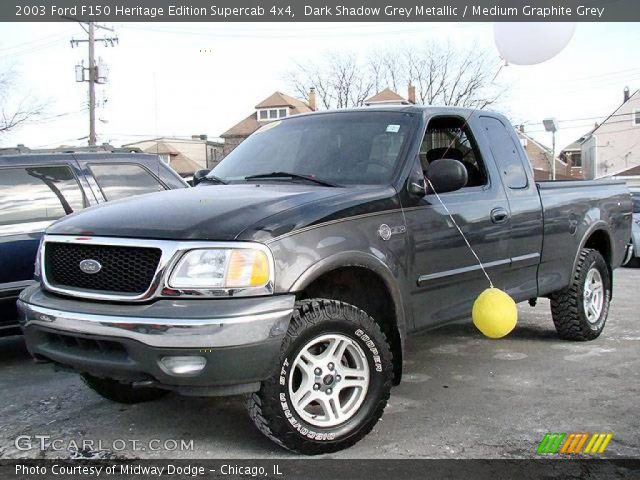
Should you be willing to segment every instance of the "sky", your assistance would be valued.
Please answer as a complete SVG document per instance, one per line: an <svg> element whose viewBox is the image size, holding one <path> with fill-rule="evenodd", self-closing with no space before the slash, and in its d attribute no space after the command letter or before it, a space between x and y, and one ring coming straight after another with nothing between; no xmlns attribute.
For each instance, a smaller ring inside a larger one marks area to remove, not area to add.
<svg viewBox="0 0 640 480"><path fill-rule="evenodd" d="M320 61L328 51L347 51L360 55L401 46L420 45L433 40L448 42L459 49L474 48L486 51L491 59L499 60L491 23L232 23L108 23L116 32L99 31L97 37L117 35L120 43L114 47L97 46L97 54L109 68L109 82L96 88L100 106L97 115L98 142L119 145L159 136L190 137L193 133L216 137L251 113L255 105L276 90L294 94L286 77L298 62ZM529 134L544 145L551 145L551 136L542 127L543 118L554 117L561 122L557 137L558 150L586 133L596 121L604 119L621 104L625 85L634 91L640 88L640 58L637 53L640 36L638 25L631 23L579 23L570 44L554 58L536 66L509 65L500 71L498 81L509 90L494 109L506 114L516 124L524 123ZM55 23L0 23L0 71L12 70L16 81L10 99L36 99L46 104L46 111L38 122L0 137L0 146L26 145L32 148L65 145L86 145L88 132L87 83L75 83L74 66L87 57L86 43L72 49L69 40L87 38L80 25L72 22Z"/></svg>

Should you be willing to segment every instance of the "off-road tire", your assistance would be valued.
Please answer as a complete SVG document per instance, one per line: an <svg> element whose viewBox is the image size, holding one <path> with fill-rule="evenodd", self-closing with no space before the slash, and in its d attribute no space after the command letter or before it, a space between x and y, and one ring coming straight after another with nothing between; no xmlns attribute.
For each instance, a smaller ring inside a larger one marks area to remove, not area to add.
<svg viewBox="0 0 640 480"><path fill-rule="evenodd" d="M601 254L595 250L583 248L580 252L578 262L570 285L566 288L550 295L552 317L557 331L560 338L568 340L581 341L588 341L596 339L601 333L605 325L607 319L611 297L611 280L609 268ZM597 269L604 285L604 300L602 309L598 320L592 323L587 320L584 304L584 288L588 272L593 268Z"/></svg>
<svg viewBox="0 0 640 480"><path fill-rule="evenodd" d="M99 378L86 373L81 375L83 380L86 385L99 395L108 400L119 403L126 404L133 404L151 401L158 399L170 393L166 390L148 387L133 387L132 385L126 384L110 379Z"/></svg>
<svg viewBox="0 0 640 480"><path fill-rule="evenodd" d="M297 302L291 322L282 344L278 367L270 378L263 382L260 390L249 397L247 406L250 417L261 432L277 444L291 451L308 455L330 453L350 447L369 433L381 417L388 400L393 380L392 356L388 341L377 323L365 312L347 303L324 299L313 299ZM304 421L295 410L289 397L290 376L287 370L302 348L315 338L331 333L347 336L361 348L367 358L370 378L368 390L362 404L354 415L343 423L332 427L315 426Z"/></svg>

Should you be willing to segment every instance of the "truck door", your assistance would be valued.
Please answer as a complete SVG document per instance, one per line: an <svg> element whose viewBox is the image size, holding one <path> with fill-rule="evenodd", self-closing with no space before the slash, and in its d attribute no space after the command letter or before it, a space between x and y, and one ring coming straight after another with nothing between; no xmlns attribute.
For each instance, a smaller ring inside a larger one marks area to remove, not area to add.
<svg viewBox="0 0 640 480"><path fill-rule="evenodd" d="M501 287L510 262L508 249L510 222L508 201L492 158L486 158L487 145L477 118L466 119L456 116L438 116L429 121L418 157L424 171L428 164L443 158L451 158L461 161L467 169L469 178L467 186L461 190L440 195L479 256L491 276L495 286ZM404 208L410 246L408 270L411 280L413 317L417 329L459 318L470 317L472 304L479 293L489 286L480 267L446 212L432 193L420 199L408 201Z"/></svg>
<svg viewBox="0 0 640 480"><path fill-rule="evenodd" d="M509 250L511 265L504 282L507 291L517 302L538 296L537 273L542 248L543 228L542 207L540 198L529 162L512 127L497 117L489 115L481 115L480 120L494 160L499 170L501 179L506 193L511 215Z"/></svg>

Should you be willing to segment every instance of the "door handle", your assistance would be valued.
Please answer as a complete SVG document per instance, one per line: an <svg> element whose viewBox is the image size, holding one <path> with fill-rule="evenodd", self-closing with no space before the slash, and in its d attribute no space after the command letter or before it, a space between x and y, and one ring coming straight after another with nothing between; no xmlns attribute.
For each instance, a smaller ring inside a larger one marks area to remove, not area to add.
<svg viewBox="0 0 640 480"><path fill-rule="evenodd" d="M501 207L497 207L499 208L494 208L491 212L491 221L495 224L501 224L506 223L509 219L509 214L507 210Z"/></svg>

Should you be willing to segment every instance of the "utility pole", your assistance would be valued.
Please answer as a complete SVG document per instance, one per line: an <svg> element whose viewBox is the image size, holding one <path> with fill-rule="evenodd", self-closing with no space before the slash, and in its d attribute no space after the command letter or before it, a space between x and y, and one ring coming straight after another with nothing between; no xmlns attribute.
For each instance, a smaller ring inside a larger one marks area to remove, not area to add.
<svg viewBox="0 0 640 480"><path fill-rule="evenodd" d="M88 68L82 64L76 66L76 82L88 82L89 86L89 135L88 140L89 146L95 146L97 142L96 131L96 104L95 85L98 83L105 83L100 81L101 77L98 73L98 67L95 61L95 45L96 41L102 42L106 46L114 46L118 44L118 37L111 37L95 38L95 29L103 29L113 32L113 29L90 22L77 21L88 35L88 39L82 39L80 40L72 39L71 44L72 48L77 46L81 43L88 42ZM85 78L85 71L88 71L88 79Z"/></svg>
<svg viewBox="0 0 640 480"><path fill-rule="evenodd" d="M88 27L88 34L89 40L88 42L89 82L89 146L96 146L95 114L95 82L96 77L95 54L95 31L94 22L89 22Z"/></svg>

